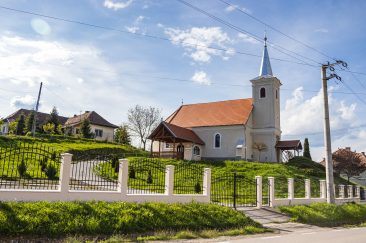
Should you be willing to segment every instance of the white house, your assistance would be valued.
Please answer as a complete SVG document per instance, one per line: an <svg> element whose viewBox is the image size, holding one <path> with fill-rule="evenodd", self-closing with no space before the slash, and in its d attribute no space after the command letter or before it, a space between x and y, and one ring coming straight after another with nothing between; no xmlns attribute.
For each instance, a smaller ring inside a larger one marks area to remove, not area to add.
<svg viewBox="0 0 366 243"><path fill-rule="evenodd" d="M252 98L183 105L175 111L153 131L149 137L152 141L152 156L163 157L171 157L189 160L211 160L242 159L259 161L282 162L281 152L289 150L297 151L302 148L300 141L281 141L280 114L280 89L281 83L279 79L273 75L272 71L265 38L263 55L259 75L251 80L252 86Z"/></svg>
<svg viewBox="0 0 366 243"><path fill-rule="evenodd" d="M86 111L86 112L80 115L75 115L72 117L67 119L64 126L65 130L65 132L71 134L75 135L80 133L80 127L81 123L85 120L89 120L90 124L91 132L95 133L95 139L101 141L105 141L112 142L114 137L114 129L118 128L119 127L109 122L97 113L94 111Z"/></svg>

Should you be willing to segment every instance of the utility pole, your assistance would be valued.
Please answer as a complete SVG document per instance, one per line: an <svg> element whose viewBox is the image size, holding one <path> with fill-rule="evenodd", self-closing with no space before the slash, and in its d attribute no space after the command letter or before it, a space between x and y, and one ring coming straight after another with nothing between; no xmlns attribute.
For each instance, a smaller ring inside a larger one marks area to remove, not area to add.
<svg viewBox="0 0 366 243"><path fill-rule="evenodd" d="M39 104L42 88L43 83L41 81L40 85L40 88L39 89L37 101L36 106L34 117L32 128L32 133L33 137L35 136L36 126L36 119L39 106Z"/></svg>
<svg viewBox="0 0 366 243"><path fill-rule="evenodd" d="M332 72L336 70L333 66L341 64L342 66L347 67L347 63L342 61L338 60L334 63L331 64L329 63L321 65L322 84L324 103L324 136L325 150L326 154L325 157L326 171L327 199L327 203L335 203L334 179L333 176L333 165L331 145L330 122L329 115L328 92L328 85L327 83L329 79L335 78L341 82L341 77L334 73L332 73L327 77L327 71L328 67Z"/></svg>

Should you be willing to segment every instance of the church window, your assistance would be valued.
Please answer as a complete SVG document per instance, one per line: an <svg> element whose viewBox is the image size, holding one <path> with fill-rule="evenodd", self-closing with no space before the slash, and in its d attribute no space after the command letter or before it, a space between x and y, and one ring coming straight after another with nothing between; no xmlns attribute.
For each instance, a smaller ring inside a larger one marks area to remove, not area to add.
<svg viewBox="0 0 366 243"><path fill-rule="evenodd" d="M214 139L214 148L220 148L221 146L221 135L217 133L216 132Z"/></svg>
<svg viewBox="0 0 366 243"><path fill-rule="evenodd" d="M194 146L193 153L195 155L199 156L200 154L200 148L198 146Z"/></svg>
<svg viewBox="0 0 366 243"><path fill-rule="evenodd" d="M266 96L266 91L264 87L263 86L260 90L260 98L265 98Z"/></svg>

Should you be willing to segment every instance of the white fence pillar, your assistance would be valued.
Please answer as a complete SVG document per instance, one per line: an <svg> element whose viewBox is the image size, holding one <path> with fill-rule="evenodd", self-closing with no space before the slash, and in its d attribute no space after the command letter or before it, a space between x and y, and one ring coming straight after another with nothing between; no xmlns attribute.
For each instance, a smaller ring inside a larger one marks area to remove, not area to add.
<svg viewBox="0 0 366 243"><path fill-rule="evenodd" d="M326 180L319 180L320 186L320 198L325 199L326 197Z"/></svg>
<svg viewBox="0 0 366 243"><path fill-rule="evenodd" d="M288 178L288 199L292 200L293 198L294 200L294 179L292 178Z"/></svg>
<svg viewBox="0 0 366 243"><path fill-rule="evenodd" d="M345 185L339 185L339 189L338 187L339 193L339 197L342 199L346 198L345 197Z"/></svg>
<svg viewBox="0 0 366 243"><path fill-rule="evenodd" d="M310 179L305 179L305 197L306 199L310 199L311 197L311 183Z"/></svg>
<svg viewBox="0 0 366 243"><path fill-rule="evenodd" d="M268 194L269 200L269 205L270 207L274 207L275 203L274 205L275 195L275 178L273 177L268 177L269 189L269 196Z"/></svg>
<svg viewBox="0 0 366 243"><path fill-rule="evenodd" d="M63 153L65 154L61 154L61 159L60 178L60 191L63 193L67 193L69 190L70 176L71 172L72 154L68 153Z"/></svg>
<svg viewBox="0 0 366 243"><path fill-rule="evenodd" d="M262 176L257 176L255 177L256 181L256 185L257 197L256 201L257 199L257 208L259 208L259 210L262 206Z"/></svg>
<svg viewBox="0 0 366 243"><path fill-rule="evenodd" d="M348 198L353 198L354 197L353 192L353 185L348 185Z"/></svg>
<svg viewBox="0 0 366 243"><path fill-rule="evenodd" d="M360 186L356 186L356 193L355 197L359 199L360 199L360 198L361 194L360 196L361 188Z"/></svg>
<svg viewBox="0 0 366 243"><path fill-rule="evenodd" d="M165 183L165 195L173 195L174 191L174 166L172 165L168 165L166 166Z"/></svg>
<svg viewBox="0 0 366 243"><path fill-rule="evenodd" d="M210 201L211 193L211 169L209 168L204 168L203 185L203 195L207 197L208 197L208 201Z"/></svg>
<svg viewBox="0 0 366 243"><path fill-rule="evenodd" d="M119 161L119 165L118 184L118 192L119 192L123 195L127 195L128 193L128 189L129 171L129 161L126 159L120 159Z"/></svg>

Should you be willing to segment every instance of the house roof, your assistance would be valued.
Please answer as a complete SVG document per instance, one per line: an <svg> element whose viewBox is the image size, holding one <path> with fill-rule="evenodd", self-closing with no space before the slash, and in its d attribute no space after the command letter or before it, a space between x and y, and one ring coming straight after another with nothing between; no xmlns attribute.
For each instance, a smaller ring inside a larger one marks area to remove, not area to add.
<svg viewBox="0 0 366 243"><path fill-rule="evenodd" d="M31 112L35 112L32 110L24 109L20 109L18 110L5 118L2 120L6 120L10 122L13 122L17 120L21 114L25 114L24 115L26 118ZM50 114L41 112L38 112L36 113L37 117L37 124L42 124L46 123L50 116ZM58 119L61 125L64 125L68 118L67 117L59 116L58 115Z"/></svg>
<svg viewBox="0 0 366 243"><path fill-rule="evenodd" d="M302 150L302 145L300 140L286 140L284 141L277 141L275 147L280 149L283 150L291 150L293 149L298 150Z"/></svg>
<svg viewBox="0 0 366 243"><path fill-rule="evenodd" d="M241 99L222 101L206 103L201 103L195 104L183 105L179 108L165 120L167 123L175 125L181 127L189 128L196 127L219 126L236 125L242 125L246 123L252 111L253 107L252 102L252 98L245 99Z"/></svg>
<svg viewBox="0 0 366 243"><path fill-rule="evenodd" d="M195 132L189 129L177 126L163 121L159 125L151 134L148 138L149 139L160 140L164 141L168 139L171 143L170 138L168 138L164 133L164 129L165 127L165 132L169 133L171 137L175 139L178 142L191 142L197 144L204 145L204 143Z"/></svg>
<svg viewBox="0 0 366 243"><path fill-rule="evenodd" d="M89 120L91 124L97 125L114 128L118 128L119 127L111 123L104 119L104 118L94 111L86 111L86 112L80 115L75 115L72 117L67 119L66 123L65 121L65 126L72 126L80 124L83 121L87 119Z"/></svg>

